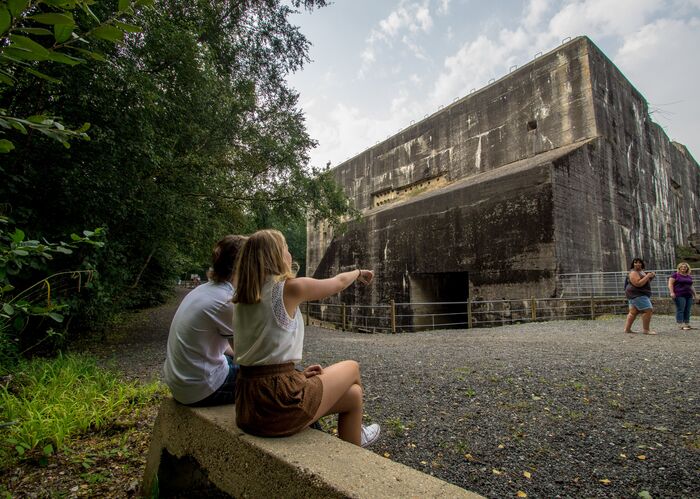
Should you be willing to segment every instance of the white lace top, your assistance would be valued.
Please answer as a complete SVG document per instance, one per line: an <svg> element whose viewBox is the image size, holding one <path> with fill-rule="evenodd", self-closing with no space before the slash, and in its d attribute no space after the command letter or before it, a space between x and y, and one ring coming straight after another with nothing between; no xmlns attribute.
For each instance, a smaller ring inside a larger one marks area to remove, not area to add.
<svg viewBox="0 0 700 499"><path fill-rule="evenodd" d="M254 304L237 304L234 309L233 323L236 334L234 349L237 364L245 366L281 364L287 362L300 362L302 355L304 332L304 324L298 307L293 317L289 316L284 306L283 298L284 282L276 282L271 278L263 285L261 302Z"/></svg>

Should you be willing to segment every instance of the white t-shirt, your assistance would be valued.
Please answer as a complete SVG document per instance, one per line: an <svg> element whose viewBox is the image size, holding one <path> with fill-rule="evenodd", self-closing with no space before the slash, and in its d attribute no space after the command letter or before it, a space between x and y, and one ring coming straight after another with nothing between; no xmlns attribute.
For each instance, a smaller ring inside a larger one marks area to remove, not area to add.
<svg viewBox="0 0 700 499"><path fill-rule="evenodd" d="M209 396L222 386L229 372L228 363L224 354L233 336L232 322L234 305L231 301L235 290L230 282L217 282L211 281L194 288L182 301L171 323L163 372L165 381L177 401L186 404L195 403Z"/></svg>
<svg viewBox="0 0 700 499"><path fill-rule="evenodd" d="M272 365L290 362L299 362L302 356L304 333L304 324L298 306L292 319L284 308L283 297L284 282L276 282L270 277L263 287L260 302L256 304L236 304L234 312L234 328L237 332L235 346L236 363L245 366Z"/></svg>

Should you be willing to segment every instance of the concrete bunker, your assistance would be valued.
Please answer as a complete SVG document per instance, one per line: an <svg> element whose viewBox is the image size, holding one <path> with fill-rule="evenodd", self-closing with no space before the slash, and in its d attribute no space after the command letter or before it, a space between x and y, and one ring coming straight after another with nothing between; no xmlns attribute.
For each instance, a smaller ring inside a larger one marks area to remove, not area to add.
<svg viewBox="0 0 700 499"><path fill-rule="evenodd" d="M642 256L651 268L674 267L676 246L686 246L691 233L700 233L700 167L685 146L669 140L663 129L651 120L646 100L588 37L578 37L453 103L339 165L331 171L362 217L348 223L343 234L309 224L307 232L307 274L320 278L361 265L375 269L378 283L367 291L348 291L331 303L374 305L450 299L454 296L476 298L475 288L482 300L523 299L558 296L557 273L624 271L633 256ZM463 294L435 290L454 288L450 276L467 273L468 290ZM443 285L430 283L445 278Z"/></svg>

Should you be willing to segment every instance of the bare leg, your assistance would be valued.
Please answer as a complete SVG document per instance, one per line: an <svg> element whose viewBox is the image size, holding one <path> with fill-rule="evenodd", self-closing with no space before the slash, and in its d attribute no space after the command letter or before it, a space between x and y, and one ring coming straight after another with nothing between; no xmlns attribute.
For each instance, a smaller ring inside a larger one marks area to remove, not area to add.
<svg viewBox="0 0 700 499"><path fill-rule="evenodd" d="M361 442L361 430L363 406L359 366L357 362L350 360L340 362L324 368L324 373L319 376L323 385L323 396L315 417L317 419L325 415L338 413L338 434L341 439L359 446Z"/></svg>
<svg viewBox="0 0 700 499"><path fill-rule="evenodd" d="M650 309L643 311L642 316L643 332L648 333L650 333L650 324L651 318L653 314L653 309Z"/></svg>
<svg viewBox="0 0 700 499"><path fill-rule="evenodd" d="M625 326L624 332L628 333L632 332L632 326L635 320L637 315L640 312L634 307L630 307L629 310L626 321Z"/></svg>

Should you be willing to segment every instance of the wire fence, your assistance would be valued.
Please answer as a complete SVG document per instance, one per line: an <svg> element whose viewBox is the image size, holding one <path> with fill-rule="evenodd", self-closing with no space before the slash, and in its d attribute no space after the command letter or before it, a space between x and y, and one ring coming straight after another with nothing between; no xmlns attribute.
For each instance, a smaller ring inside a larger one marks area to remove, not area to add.
<svg viewBox="0 0 700 499"><path fill-rule="evenodd" d="M559 297L579 297L583 296L606 297L619 297L624 296L624 282L630 271L617 272L577 273L561 274L557 275L559 293ZM677 270L671 269L655 270L656 276L651 282L653 296L668 296L668 279Z"/></svg>
<svg viewBox="0 0 700 499"><path fill-rule="evenodd" d="M453 302L390 303L383 305L359 305L310 302L304 305L303 311L306 323L339 329L371 333L394 333L441 329L462 329L480 327L490 327L539 321L573 319L593 319L606 315L622 315L627 313L627 304L624 297L603 298L599 297L579 297L577 298L537 298L513 300L496 300Z"/></svg>
<svg viewBox="0 0 700 499"><path fill-rule="evenodd" d="M387 304L365 305L312 302L305 304L304 313L306 322L344 330L352 330L371 333L380 332L394 333L436 329L457 328L492 327L510 324L552 320L594 319L608 315L625 315L629 308L623 291L627 272L561 274L557 276L559 294L557 298L508 299L455 302L397 302L391 301ZM655 270L657 276L651 282L656 309L671 312L670 300L657 300L669 296L667 285L668 279L676 269Z"/></svg>

